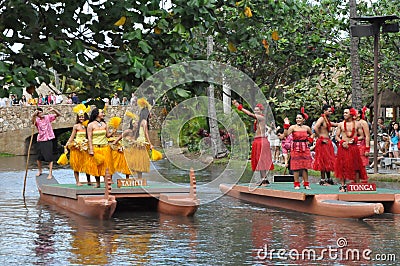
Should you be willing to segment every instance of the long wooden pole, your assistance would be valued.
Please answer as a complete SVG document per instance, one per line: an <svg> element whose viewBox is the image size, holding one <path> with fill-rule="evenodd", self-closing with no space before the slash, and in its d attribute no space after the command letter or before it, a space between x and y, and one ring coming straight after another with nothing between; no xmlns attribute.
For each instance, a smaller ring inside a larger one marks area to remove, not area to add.
<svg viewBox="0 0 400 266"><path fill-rule="evenodd" d="M33 125L32 127L32 131L29 145L27 154L26 169L25 175L24 178L23 195L24 199L25 198L26 182L28 170L29 160L30 156L30 152L33 140L34 132L35 127Z"/></svg>
<svg viewBox="0 0 400 266"><path fill-rule="evenodd" d="M374 39L374 92L374 112L373 123L374 145L374 152L373 156L374 166L374 174L378 173L378 158L377 160L378 154L377 132L377 122L379 114L378 105L378 76L379 70L378 65L379 49L380 25L377 21L378 32L375 34Z"/></svg>

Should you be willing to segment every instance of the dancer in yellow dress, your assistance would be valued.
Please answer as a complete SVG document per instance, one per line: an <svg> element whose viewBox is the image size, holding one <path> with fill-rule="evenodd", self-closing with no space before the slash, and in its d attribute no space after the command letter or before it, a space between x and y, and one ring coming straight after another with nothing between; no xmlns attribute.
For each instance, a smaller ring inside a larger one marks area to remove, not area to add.
<svg viewBox="0 0 400 266"><path fill-rule="evenodd" d="M66 146L70 151L70 165L74 172L74 176L76 180L76 184L81 187L82 185L79 180L79 173L82 172L86 173L86 169L86 164L89 158L88 149L88 142L86 129L89 118L87 113L90 111L90 107L87 107L83 104L78 104L73 108L73 112L77 114L76 124L73 127L71 135L66 144ZM86 174L87 178L88 185L91 185L90 179L90 175Z"/></svg>
<svg viewBox="0 0 400 266"><path fill-rule="evenodd" d="M115 172L120 172L118 173L126 174L125 175L127 179L133 174L131 170L129 168L125 158L125 153L124 151L125 149L122 143L122 137L126 134L121 132L118 134L117 132L111 139L111 141L110 146L112 151L112 155ZM118 129L120 125L122 119L118 117L114 117L109 120L108 124L111 128ZM136 116L136 120L132 117L132 119L130 125L136 121L137 120L137 116L135 115ZM130 113L133 115L135 114Z"/></svg>
<svg viewBox="0 0 400 266"><path fill-rule="evenodd" d="M127 148L125 154L126 160L131 171L136 171L138 175L138 178L142 178L142 172L150 172L150 160L148 151L154 148L150 141L148 131L148 123L150 112L151 106L143 97L138 100L138 105L141 109L137 128L134 130L133 135L134 138L128 141Z"/></svg>
<svg viewBox="0 0 400 266"><path fill-rule="evenodd" d="M112 136L113 132L109 132L107 123L104 120L104 113L102 109L95 108L91 113L87 130L89 149L89 158L86 169L87 173L91 175L95 176L96 182L96 188L100 187L100 176L105 176L106 170L107 168L111 176L114 172L114 168L113 164L112 159L111 149L108 143L108 139L107 138Z"/></svg>

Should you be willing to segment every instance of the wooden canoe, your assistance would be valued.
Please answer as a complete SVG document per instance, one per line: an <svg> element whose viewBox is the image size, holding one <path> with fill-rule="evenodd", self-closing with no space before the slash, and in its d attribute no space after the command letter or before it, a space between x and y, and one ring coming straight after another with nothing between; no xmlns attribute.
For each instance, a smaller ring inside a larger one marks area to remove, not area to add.
<svg viewBox="0 0 400 266"><path fill-rule="evenodd" d="M221 184L220 189L224 194L249 202L266 206L291 210L305 213L344 218L364 218L381 214L384 212L396 213L400 213L400 191L385 189L379 189L372 193L340 193L337 186L324 186L314 185L311 190L300 189L295 191L292 183L273 183L266 187L253 187L248 184L237 185Z"/></svg>

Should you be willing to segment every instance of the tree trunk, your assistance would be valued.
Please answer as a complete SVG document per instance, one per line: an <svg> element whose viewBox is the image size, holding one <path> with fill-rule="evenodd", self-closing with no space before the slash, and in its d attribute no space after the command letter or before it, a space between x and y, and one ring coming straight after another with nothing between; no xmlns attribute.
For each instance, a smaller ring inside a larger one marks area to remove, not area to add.
<svg viewBox="0 0 400 266"><path fill-rule="evenodd" d="M361 109L362 105L362 93L360 75L360 67L358 49L359 41L359 37L351 37L351 44L350 48L351 62L352 85L352 106L357 109ZM356 0L349 0L350 10L350 18L357 17L357 7ZM350 24L351 26L356 24L356 22L350 19Z"/></svg>
<svg viewBox="0 0 400 266"><path fill-rule="evenodd" d="M231 112L231 89L230 84L226 81L226 77L224 75L223 80L223 105L224 114L230 114Z"/></svg>
<svg viewBox="0 0 400 266"><path fill-rule="evenodd" d="M214 86L215 85L211 84L208 88L208 113L209 119L210 135L213 154L214 159L215 158L220 158L225 157L228 153L228 151L222 141L220 136L218 123L215 106L214 90Z"/></svg>

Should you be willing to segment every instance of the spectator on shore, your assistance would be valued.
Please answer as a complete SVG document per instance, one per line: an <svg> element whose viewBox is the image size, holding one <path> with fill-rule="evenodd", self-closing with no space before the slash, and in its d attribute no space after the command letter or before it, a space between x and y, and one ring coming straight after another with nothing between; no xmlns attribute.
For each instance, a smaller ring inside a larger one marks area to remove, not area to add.
<svg viewBox="0 0 400 266"><path fill-rule="evenodd" d="M38 101L38 105L45 105L46 104L45 97L41 94L40 93Z"/></svg>
<svg viewBox="0 0 400 266"><path fill-rule="evenodd" d="M117 106L121 104L119 103L121 103L117 93L116 92L111 100L111 105L113 106Z"/></svg>
<svg viewBox="0 0 400 266"><path fill-rule="evenodd" d="M22 95L21 99L19 101L19 105L22 106L27 106L27 102L26 97L25 95Z"/></svg>
<svg viewBox="0 0 400 266"><path fill-rule="evenodd" d="M7 98L0 98L0 107L6 107L6 100L5 99Z"/></svg>
<svg viewBox="0 0 400 266"><path fill-rule="evenodd" d="M374 135L374 140L375 138L378 144L378 149L382 152L383 152L385 144L384 136L383 136L386 132L387 134L387 129L385 125L384 126L384 121L383 117L379 117L377 121L377 134L376 138Z"/></svg>
<svg viewBox="0 0 400 266"><path fill-rule="evenodd" d="M62 94L57 94L55 97L55 104L60 104L64 101L63 100Z"/></svg>
<svg viewBox="0 0 400 266"><path fill-rule="evenodd" d="M110 100L107 98L103 98L102 100L105 104L105 109L107 105L108 107L109 105Z"/></svg>
<svg viewBox="0 0 400 266"><path fill-rule="evenodd" d="M125 106L129 104L129 102L127 98L128 97L123 97L121 104L121 105Z"/></svg>
<svg viewBox="0 0 400 266"><path fill-rule="evenodd" d="M19 102L17 98L14 94L9 95L11 96L11 101L10 99L11 103L10 101L11 106L15 106L19 105Z"/></svg>
<svg viewBox="0 0 400 266"><path fill-rule="evenodd" d="M71 94L69 94L67 99L66 102L68 104L73 104L72 98Z"/></svg>
<svg viewBox="0 0 400 266"><path fill-rule="evenodd" d="M74 104L78 104L80 102L78 96L77 97L76 93L72 93L72 97L71 97L73 105Z"/></svg>
<svg viewBox="0 0 400 266"><path fill-rule="evenodd" d="M131 94L130 105L132 106L136 106L137 104L137 98L134 93Z"/></svg>

